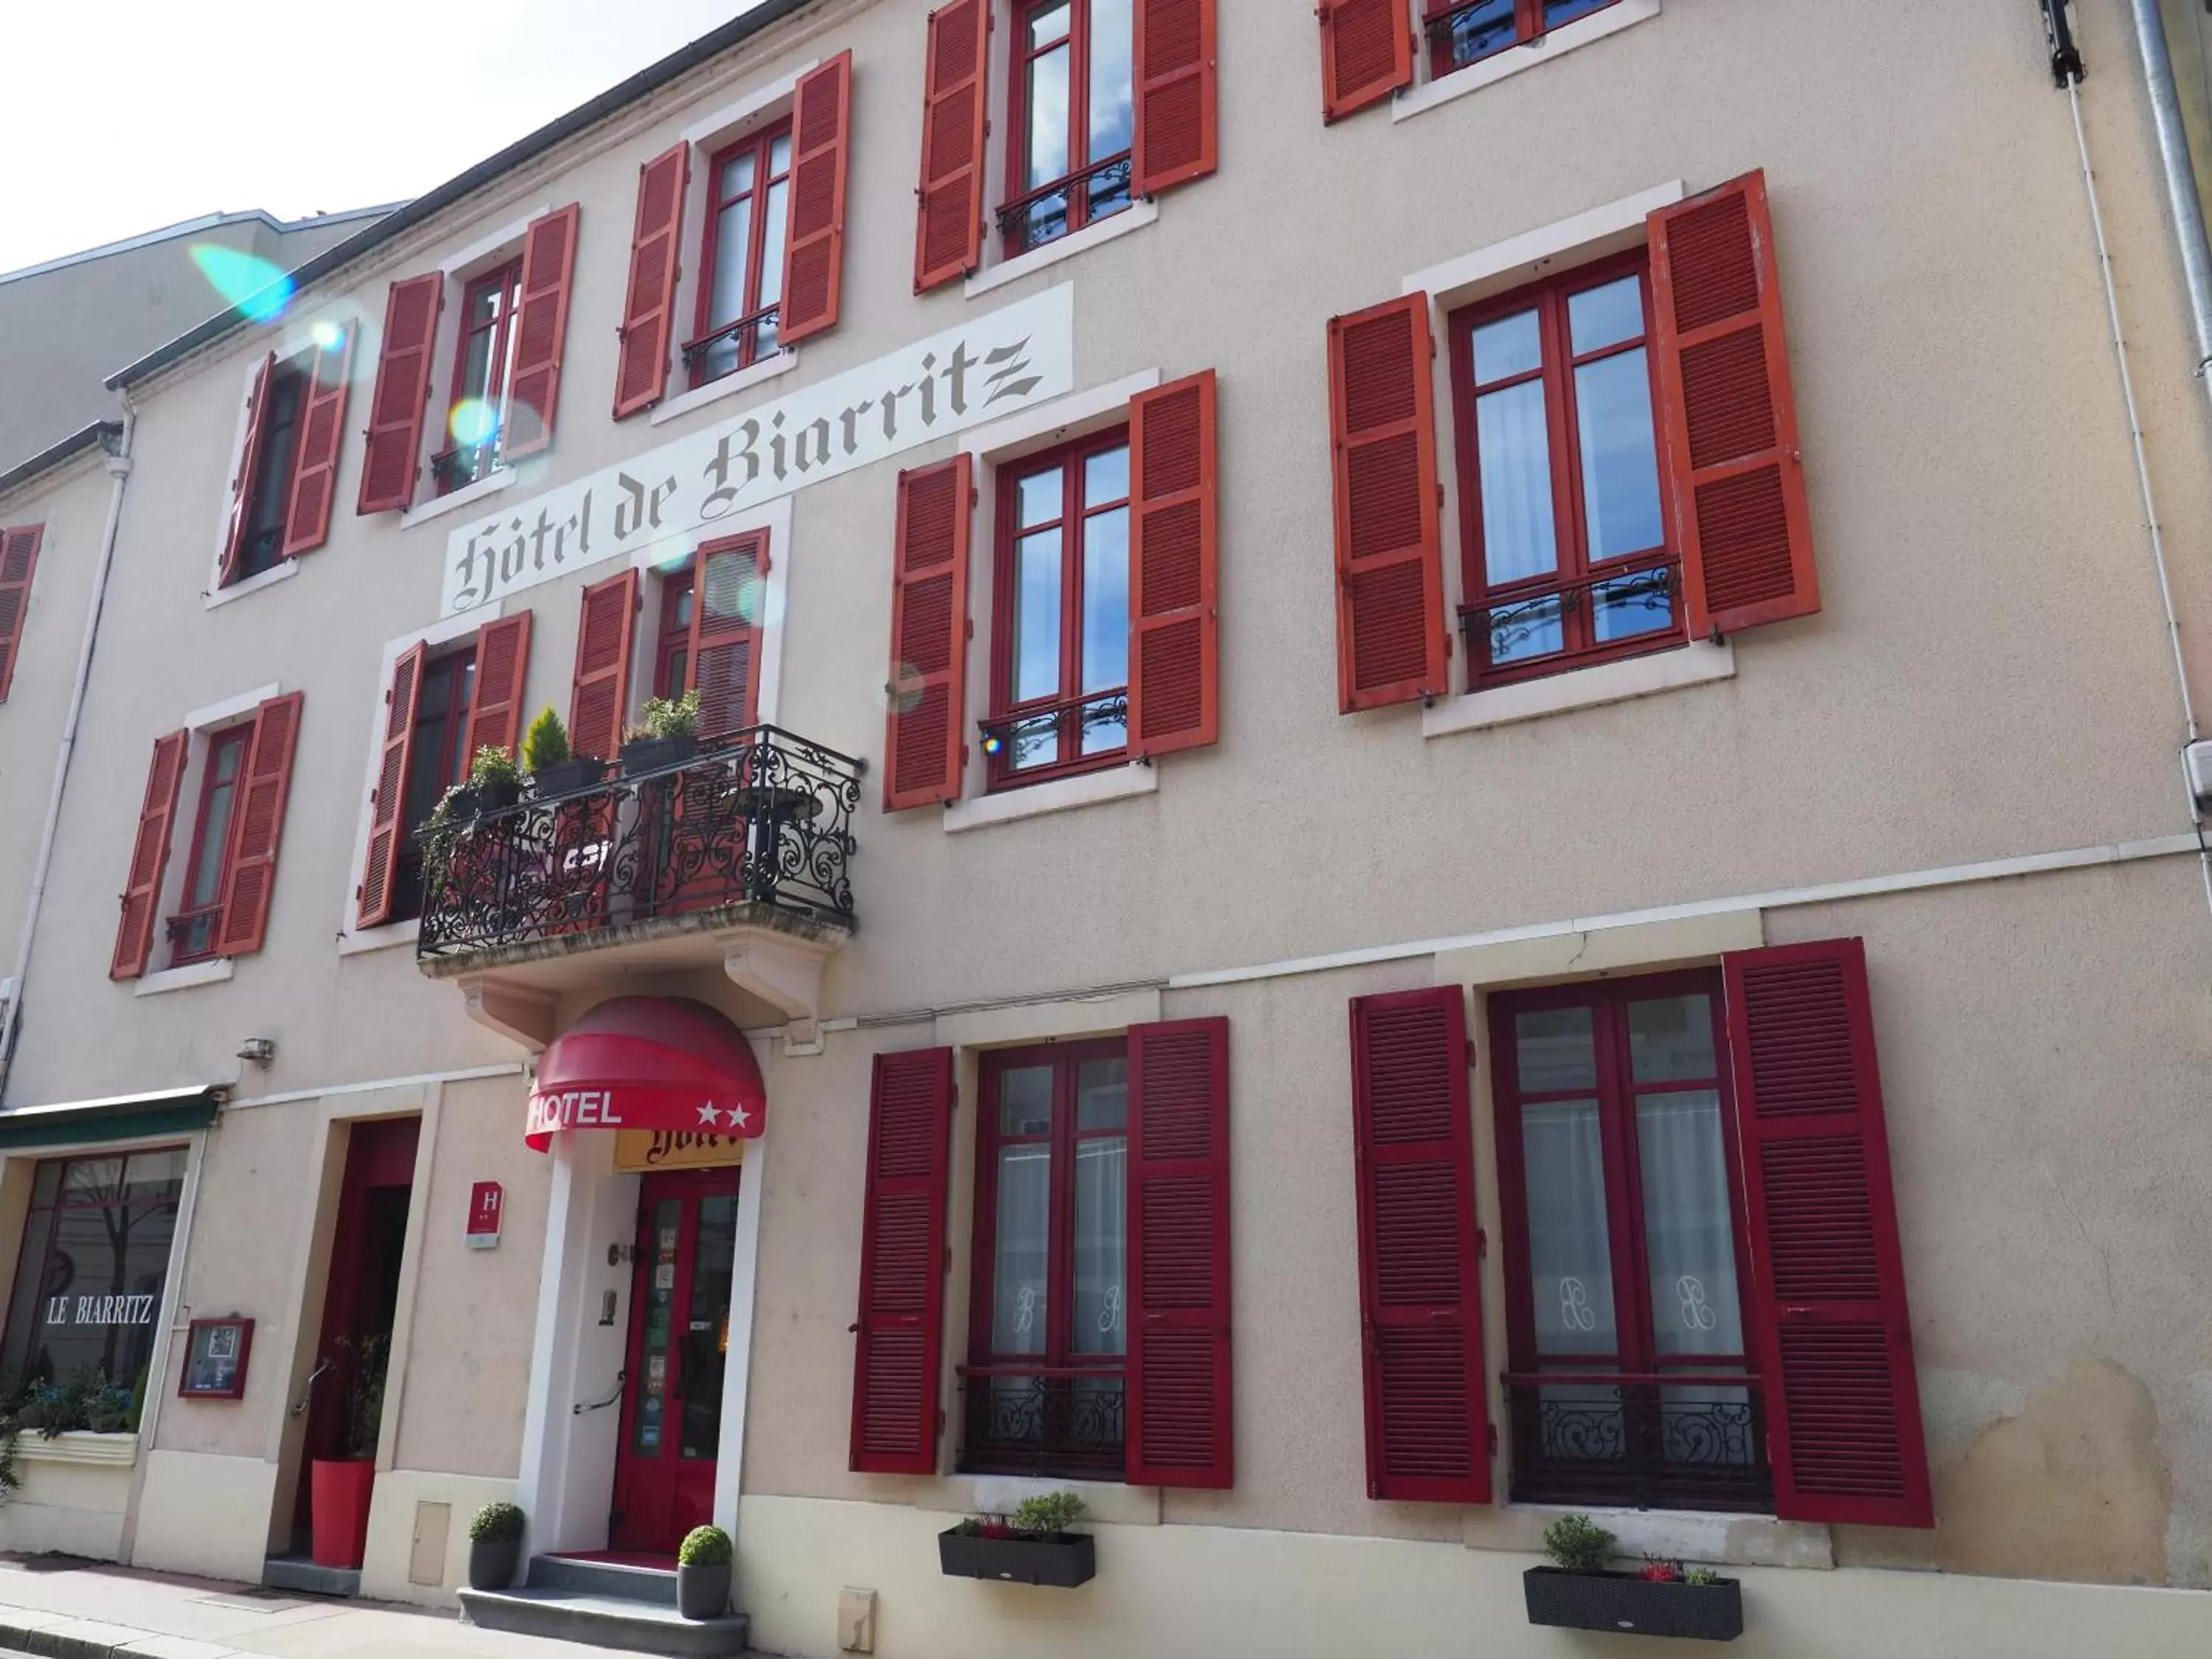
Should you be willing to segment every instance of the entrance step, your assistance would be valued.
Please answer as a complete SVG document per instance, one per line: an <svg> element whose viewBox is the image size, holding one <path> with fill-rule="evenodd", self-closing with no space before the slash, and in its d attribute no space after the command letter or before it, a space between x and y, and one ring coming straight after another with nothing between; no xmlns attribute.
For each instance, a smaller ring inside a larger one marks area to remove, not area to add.
<svg viewBox="0 0 2212 1659"><path fill-rule="evenodd" d="M460 1590L459 1595L467 1620L484 1628L683 1659L694 1656L741 1655L746 1648L749 1620L741 1613L704 1621L684 1620L678 1611L675 1570L613 1561L538 1555L531 1560L525 1587L501 1591Z"/></svg>
<svg viewBox="0 0 2212 1659"><path fill-rule="evenodd" d="M264 1586L301 1593L338 1597L355 1597L359 1595L360 1570L329 1567L315 1563L310 1556L301 1554L265 1558L262 1583Z"/></svg>
<svg viewBox="0 0 2212 1659"><path fill-rule="evenodd" d="M527 1587L641 1601L675 1607L678 1601L677 1577L673 1566L599 1557L538 1554L528 1562Z"/></svg>

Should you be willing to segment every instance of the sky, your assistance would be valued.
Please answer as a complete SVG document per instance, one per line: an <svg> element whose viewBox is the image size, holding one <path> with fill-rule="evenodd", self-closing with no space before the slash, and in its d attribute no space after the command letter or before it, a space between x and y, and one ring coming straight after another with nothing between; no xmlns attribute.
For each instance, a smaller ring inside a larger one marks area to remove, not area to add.
<svg viewBox="0 0 2212 1659"><path fill-rule="evenodd" d="M383 0L346 7L309 0L113 0L94 9L0 0L0 53L16 66L0 112L0 273L209 213L264 208L282 219L400 200L421 193L759 2L756 0Z"/></svg>

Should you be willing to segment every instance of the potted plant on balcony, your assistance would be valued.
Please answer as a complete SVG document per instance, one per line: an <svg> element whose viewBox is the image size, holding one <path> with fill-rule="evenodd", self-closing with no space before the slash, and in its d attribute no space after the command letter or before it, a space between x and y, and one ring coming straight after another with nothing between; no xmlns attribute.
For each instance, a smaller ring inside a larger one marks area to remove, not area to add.
<svg viewBox="0 0 2212 1659"><path fill-rule="evenodd" d="M1679 1561L1651 1560L1633 1572L1608 1570L1617 1540L1585 1515L1571 1514L1556 1520L1544 1533L1544 1549L1554 1565L1528 1569L1524 1574L1524 1595L1528 1621L1536 1626L1719 1641L1735 1640L1743 1631L1740 1583L1703 1567L1686 1571Z"/></svg>
<svg viewBox="0 0 2212 1659"><path fill-rule="evenodd" d="M517 1505L507 1502L494 1502L483 1504L470 1522L467 1573L469 1586L475 1589L503 1589L513 1584L519 1565L525 1526L525 1514Z"/></svg>
<svg viewBox="0 0 2212 1659"><path fill-rule="evenodd" d="M641 709L640 724L626 732L621 756L623 775L627 778L679 765L694 755L702 717L699 695L696 688L676 699L655 698L647 701Z"/></svg>
<svg viewBox="0 0 2212 1659"><path fill-rule="evenodd" d="M471 763L469 781L476 792L480 811L501 811L519 803L524 787L524 774L514 756L502 747L487 745L478 748Z"/></svg>
<svg viewBox="0 0 2212 1659"><path fill-rule="evenodd" d="M362 1561L374 1476L374 1462L382 1416L388 1343L386 1336L373 1335L358 1340L337 1338L337 1346L350 1352L339 1458L313 1460L310 1478L312 1556L318 1565L357 1570Z"/></svg>
<svg viewBox="0 0 2212 1659"><path fill-rule="evenodd" d="M687 1620L702 1620L721 1617L729 1608L733 1545L728 1534L719 1527L710 1525L696 1528L684 1538L678 1552L678 1599L679 1613Z"/></svg>
<svg viewBox="0 0 2212 1659"><path fill-rule="evenodd" d="M939 1535L942 1575L1066 1588L1079 1586L1095 1577L1095 1547L1092 1535L1067 1531L1085 1509L1084 1500L1074 1492L1062 1491L1024 1500L1012 1517L986 1516L969 1518Z"/></svg>
<svg viewBox="0 0 2212 1659"><path fill-rule="evenodd" d="M556 710L547 706L529 728L523 744L523 768L531 776L534 794L544 799L577 793L599 784L607 770L604 761L572 753L567 731Z"/></svg>

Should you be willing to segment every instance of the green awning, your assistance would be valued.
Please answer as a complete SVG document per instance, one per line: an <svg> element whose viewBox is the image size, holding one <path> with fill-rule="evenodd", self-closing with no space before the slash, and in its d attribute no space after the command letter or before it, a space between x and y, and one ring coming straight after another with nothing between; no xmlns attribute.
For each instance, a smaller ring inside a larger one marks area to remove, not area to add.
<svg viewBox="0 0 2212 1659"><path fill-rule="evenodd" d="M212 1085L21 1109L0 1112L0 1150L116 1141L194 1132L209 1127L217 1115L224 1091Z"/></svg>

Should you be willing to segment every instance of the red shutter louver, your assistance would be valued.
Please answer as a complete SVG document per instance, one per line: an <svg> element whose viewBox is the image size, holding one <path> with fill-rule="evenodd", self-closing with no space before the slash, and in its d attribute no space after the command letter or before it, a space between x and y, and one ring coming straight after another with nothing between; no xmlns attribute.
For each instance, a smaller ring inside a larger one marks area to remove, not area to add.
<svg viewBox="0 0 2212 1659"><path fill-rule="evenodd" d="M1351 1024L1369 1497L1375 1499L1488 1503L1492 1496L1474 1184L1473 1131L1468 1074L1470 1061L1463 991L1448 987L1353 1000Z"/></svg>
<svg viewBox="0 0 2212 1659"><path fill-rule="evenodd" d="M571 750L577 755L609 762L617 757L626 715L639 586L639 574L634 569L585 588L582 599L569 723Z"/></svg>
<svg viewBox="0 0 2212 1659"><path fill-rule="evenodd" d="M344 416L349 396L356 329L351 324L342 325L340 342L334 347L314 349L300 422L301 438L286 512L284 537L279 557L289 558L320 547L327 539L343 441Z"/></svg>
<svg viewBox="0 0 2212 1659"><path fill-rule="evenodd" d="M247 742L228 846L224 855L221 912L216 936L216 953L225 957L250 954L263 948L297 742L304 694L294 693L262 702L256 713L252 732Z"/></svg>
<svg viewBox="0 0 2212 1659"><path fill-rule="evenodd" d="M1681 557L1689 632L1697 638L1816 613L1821 606L1764 173L1755 173L1650 216L1660 420L1676 547Z"/></svg>
<svg viewBox="0 0 2212 1659"><path fill-rule="evenodd" d="M1849 939L1741 952L1723 957L1738 1143L1743 1166L1753 1273L1746 1319L1759 1361L1778 1514L1785 1519L1927 1528L1934 1521L1863 941Z"/></svg>
<svg viewBox="0 0 2212 1659"><path fill-rule="evenodd" d="M516 754L524 727L526 690L532 614L526 611L516 617L484 623L477 633L473 700L470 712L464 752L471 761L481 748L492 747Z"/></svg>
<svg viewBox="0 0 2212 1659"><path fill-rule="evenodd" d="M959 798L964 760L964 647L968 635L967 592L973 491L971 456L964 453L945 463L900 474L895 577L884 805L887 812Z"/></svg>
<svg viewBox="0 0 2212 1659"><path fill-rule="evenodd" d="M1367 106L1413 82L1413 40L1411 21L1405 0L1320 0L1318 13L1322 28L1325 120L1333 122Z"/></svg>
<svg viewBox="0 0 2212 1659"><path fill-rule="evenodd" d="M769 562L769 535L763 530L704 544L698 551L688 653L687 688L700 692L702 738L720 738L754 725L761 669L758 620Z"/></svg>
<svg viewBox="0 0 2212 1659"><path fill-rule="evenodd" d="M429 391L432 353L446 282L442 273L432 272L391 284L378 368L372 398L357 512L362 514L406 507L412 500L419 466L422 423Z"/></svg>
<svg viewBox="0 0 2212 1659"><path fill-rule="evenodd" d="M951 0L929 15L915 287L919 293L975 270L981 260L988 112L988 56L991 15L987 0Z"/></svg>
<svg viewBox="0 0 2212 1659"><path fill-rule="evenodd" d="M853 55L849 49L800 78L794 96L793 144L785 275L777 338L786 347L835 326L840 314L852 100Z"/></svg>
<svg viewBox="0 0 2212 1659"><path fill-rule="evenodd" d="M398 659L386 696L386 711L378 779L372 799L371 829L358 896L357 927L366 929L390 921L404 825L403 812L412 748L416 708L428 655L428 645L417 644Z"/></svg>
<svg viewBox="0 0 2212 1659"><path fill-rule="evenodd" d="M1133 143L1133 172L1137 193L1149 197L1173 185L1212 174L1218 166L1217 0L1138 0L1133 22L1136 104Z"/></svg>
<svg viewBox="0 0 2212 1659"><path fill-rule="evenodd" d="M1233 1485L1228 1021L1218 1018L1132 1027L1129 1031L1129 1139L1127 1215L1129 1313L1126 1480L1134 1485L1226 1489Z"/></svg>
<svg viewBox="0 0 2212 1659"><path fill-rule="evenodd" d="M28 609L30 590L43 538L43 524L0 529L0 702L7 700L20 651Z"/></svg>
<svg viewBox="0 0 2212 1659"><path fill-rule="evenodd" d="M137 978L144 973L149 958L175 811L183 779L189 734L182 730L156 739L137 825L111 967L111 979Z"/></svg>
<svg viewBox="0 0 2212 1659"><path fill-rule="evenodd" d="M1418 293L1330 323L1330 348L1340 709L1349 713L1445 693L1448 672L1439 538L1439 502L1428 297Z"/></svg>
<svg viewBox="0 0 2212 1659"><path fill-rule="evenodd" d="M681 142L641 167L624 311L620 330L613 416L619 420L659 403L666 388L673 302L679 270L679 240L688 184L690 145Z"/></svg>
<svg viewBox="0 0 2212 1659"><path fill-rule="evenodd" d="M878 1054L874 1061L861 1239L861 1257L849 1462L855 1472L929 1474L936 1472L948 1176L954 1084L951 1048Z"/></svg>
<svg viewBox="0 0 2212 1659"><path fill-rule="evenodd" d="M574 204L532 221L525 234L503 458L509 461L544 451L552 442L578 235L580 205Z"/></svg>
<svg viewBox="0 0 2212 1659"><path fill-rule="evenodd" d="M1208 371L1134 398L1130 406L1132 505L1129 753L1135 759L1212 744L1218 738L1218 527L1217 387L1214 371Z"/></svg>
<svg viewBox="0 0 2212 1659"><path fill-rule="evenodd" d="M248 398L246 423L236 471L232 482L232 496L217 585L227 586L235 579L242 556L250 503L264 439L266 414L278 359L271 351L258 367Z"/></svg>

